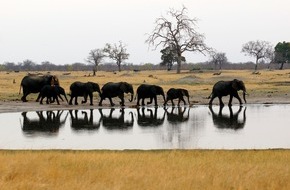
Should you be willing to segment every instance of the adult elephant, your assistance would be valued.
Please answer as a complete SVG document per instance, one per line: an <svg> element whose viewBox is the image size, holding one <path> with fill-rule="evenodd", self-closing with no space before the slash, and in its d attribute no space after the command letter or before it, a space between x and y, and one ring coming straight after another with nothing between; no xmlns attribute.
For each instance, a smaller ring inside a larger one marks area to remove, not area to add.
<svg viewBox="0 0 290 190"><path fill-rule="evenodd" d="M90 105L93 105L93 92L98 92L99 94L101 93L100 88L98 84L93 82L88 82L84 83L79 81L75 81L77 82L73 82L70 86L70 90L71 92L70 96L71 96L69 103L71 105L74 98L75 98L75 105L78 105L77 99L79 96L83 96L84 98L84 100L82 102L82 104L87 102L87 98L89 95L90 101Z"/></svg>
<svg viewBox="0 0 290 190"><path fill-rule="evenodd" d="M49 85L45 85L41 90L39 95L40 97L40 104L43 104L43 100L46 96L47 100L46 101L47 104L52 103L56 100L58 105L60 104L58 98L59 96L62 101L63 101L62 97L60 96L62 95L64 96L67 102L68 102L65 91L61 86L57 85L52 85L54 86ZM52 101L50 100L53 99Z"/></svg>
<svg viewBox="0 0 290 190"><path fill-rule="evenodd" d="M165 97L164 92L162 87L156 85L142 84L137 88L137 106L140 106L139 102L142 98L142 106L146 105L145 104L144 102L145 98L150 98L150 101L146 103L149 104L151 104L154 98L155 107L156 106L158 106L157 101L157 95L162 95L165 104Z"/></svg>
<svg viewBox="0 0 290 190"><path fill-rule="evenodd" d="M242 104L242 103L241 99L238 94L238 91L241 90L243 91L243 98L246 104L246 100L245 95L247 94L246 89L246 88L243 81L235 79L231 81L220 81L216 83L213 87L211 95L208 97L211 98L208 105L212 105L213 100L217 97L219 98L219 100L220 106L224 106L224 104L222 100L222 97L225 96L230 95L230 97L228 105L231 106L233 97L237 98L241 106Z"/></svg>
<svg viewBox="0 0 290 190"><path fill-rule="evenodd" d="M167 94L165 104L166 105L168 101L171 101L173 107L174 105L173 99L174 101L174 99L178 99L178 106L179 106L181 101L183 101L184 105L186 105L186 103L183 97L183 96L187 97L188 103L189 105L190 103L189 98L189 94L187 90L186 89L178 88L179 89L174 88L170 88L167 92Z"/></svg>
<svg viewBox="0 0 290 190"><path fill-rule="evenodd" d="M21 82L19 94L20 94L21 90L21 86L23 90L23 95L20 99L24 102L28 102L27 101L26 97L31 93L39 93L44 86L47 85L59 85L59 81L57 77L53 75L46 75L42 76L25 76L22 80ZM39 101L40 97L39 95L36 101Z"/></svg>
<svg viewBox="0 0 290 190"><path fill-rule="evenodd" d="M111 82L107 82L102 88L101 99L99 103L99 106L102 106L102 102L107 98L109 99L111 106L112 106L116 105L112 102L112 98L117 97L119 97L121 100L120 105L123 106L124 106L124 93L130 93L131 95L131 99L128 100L132 103L134 94L133 86L130 84L126 82L119 82L115 83Z"/></svg>

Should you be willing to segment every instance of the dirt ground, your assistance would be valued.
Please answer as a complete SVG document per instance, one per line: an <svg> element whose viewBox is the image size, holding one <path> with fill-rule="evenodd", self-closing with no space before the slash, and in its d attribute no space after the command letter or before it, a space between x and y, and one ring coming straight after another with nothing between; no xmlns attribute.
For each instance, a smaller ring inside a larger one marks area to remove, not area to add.
<svg viewBox="0 0 290 190"><path fill-rule="evenodd" d="M89 104L69 105L65 102L60 102L60 105L55 104L39 104L39 102L31 101L27 102L17 101L0 101L0 113L16 112L31 111L40 111L63 110L86 109L93 109L100 108L98 105L98 100L94 100L94 105L90 106ZM252 104L290 104L290 100L288 95L273 97L269 96L253 97L252 99L250 95L247 98L247 104L243 105L246 106ZM209 100L203 97L198 98L200 99L194 98L196 99L190 99L190 106L197 105L207 105ZM136 102L130 102L125 100L125 108L136 108ZM107 99L103 104L102 108L111 108ZM116 98L113 100L116 108L120 107L118 104L119 100ZM226 104L228 101L228 97L224 97L223 100ZM159 106L162 106L162 100L158 98ZM234 99L232 104L238 104L238 100ZM214 102L216 104L218 103L218 99L215 99ZM167 106L172 106L169 102Z"/></svg>

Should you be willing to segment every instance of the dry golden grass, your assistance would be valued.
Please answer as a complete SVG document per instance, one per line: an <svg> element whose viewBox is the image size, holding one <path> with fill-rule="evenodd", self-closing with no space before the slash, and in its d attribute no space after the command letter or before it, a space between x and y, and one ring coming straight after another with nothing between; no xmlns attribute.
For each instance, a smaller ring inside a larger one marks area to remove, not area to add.
<svg viewBox="0 0 290 190"><path fill-rule="evenodd" d="M260 74L252 74L252 71L248 70L228 70L226 71L222 71L221 75L213 75L214 71L194 72L183 71L181 74L176 74L174 70L170 72L164 71L143 71L139 72L127 71L118 72L115 74L112 72L104 72L102 71L98 72L96 77L89 76L90 72L73 72L69 75L66 75L62 72L51 72L59 77L61 86L65 88L66 92L69 93L69 87L72 82L77 81L87 82L88 81L96 82L101 86L107 82L112 81L112 82L125 81L133 84L135 91L139 85L145 82L149 84L156 84L162 86L165 91L172 87L189 89L192 103L206 103L209 101L204 99L210 95L213 84L220 80L231 80L235 78L240 79L244 81L250 96L248 99L250 103L255 103L262 99L267 102L277 99L285 100L289 99L290 79L290 70L277 70L273 71L265 70L260 71ZM8 101L13 100L20 100L22 94L19 94L19 90L21 79L27 74L26 72L14 73L0 72L0 79L1 83L0 88L0 100L4 100ZM35 95L28 95L28 100L35 100Z"/></svg>
<svg viewBox="0 0 290 190"><path fill-rule="evenodd" d="M290 189L290 180L290 151L286 150L244 151L216 151L212 150L206 151L195 150L189 151L179 151L174 150L170 151L0 151L0 168L1 172L0 183L1 189L66 189L70 190L75 189Z"/></svg>

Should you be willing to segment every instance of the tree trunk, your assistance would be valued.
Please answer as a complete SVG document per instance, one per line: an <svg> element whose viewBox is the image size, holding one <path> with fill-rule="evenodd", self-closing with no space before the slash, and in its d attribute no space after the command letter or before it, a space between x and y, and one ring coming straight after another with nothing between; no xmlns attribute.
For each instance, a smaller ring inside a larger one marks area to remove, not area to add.
<svg viewBox="0 0 290 190"><path fill-rule="evenodd" d="M258 63L258 59L256 59L255 70L256 71L257 71Z"/></svg>
<svg viewBox="0 0 290 190"><path fill-rule="evenodd" d="M177 63L177 73L179 74L181 71L181 64L182 58L181 54L178 54Z"/></svg>
<svg viewBox="0 0 290 190"><path fill-rule="evenodd" d="M121 63L119 62L117 62L119 72L121 72Z"/></svg>
<svg viewBox="0 0 290 190"><path fill-rule="evenodd" d="M280 66L279 70L283 70L284 62L282 62Z"/></svg>

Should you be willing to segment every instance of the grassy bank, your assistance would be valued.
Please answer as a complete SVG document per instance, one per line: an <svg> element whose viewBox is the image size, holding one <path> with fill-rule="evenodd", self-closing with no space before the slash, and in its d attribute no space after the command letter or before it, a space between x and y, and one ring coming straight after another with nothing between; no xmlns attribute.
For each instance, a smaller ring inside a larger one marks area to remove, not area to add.
<svg viewBox="0 0 290 190"><path fill-rule="evenodd" d="M211 92L214 83L220 80L231 80L236 78L244 81L248 92L250 95L248 99L250 103L258 103L286 101L290 98L290 70L277 70L273 71L267 70L263 70L256 74L249 70L228 70L224 71L219 75L214 75L215 71L198 71L194 72L184 71L180 74L176 74L174 70L170 72L162 70L163 71L142 71L138 72L128 71L116 72L118 73L99 71L95 77L91 76L89 72L72 72L69 74L62 72L51 72L51 74L57 75L60 81L61 86L69 93L69 87L72 82L77 81L85 82L90 81L98 83L101 87L106 83L111 81L112 82L126 81L132 84L135 91L139 85L143 83L154 84L162 86L165 92L172 87L189 89L190 99L193 104L198 103L206 103L209 101L204 98L209 96ZM17 73L13 72L0 72L0 100L11 101L20 100L21 96L19 93L20 84L22 79L28 72L21 72ZM28 95L28 100L33 101L36 99L36 95ZM96 92L94 100L98 101L98 96Z"/></svg>
<svg viewBox="0 0 290 190"><path fill-rule="evenodd" d="M176 151L171 151L0 151L0 169L1 173L0 182L1 189L114 189L290 189L290 151L286 150L242 151L202 151L198 150L188 151Z"/></svg>

